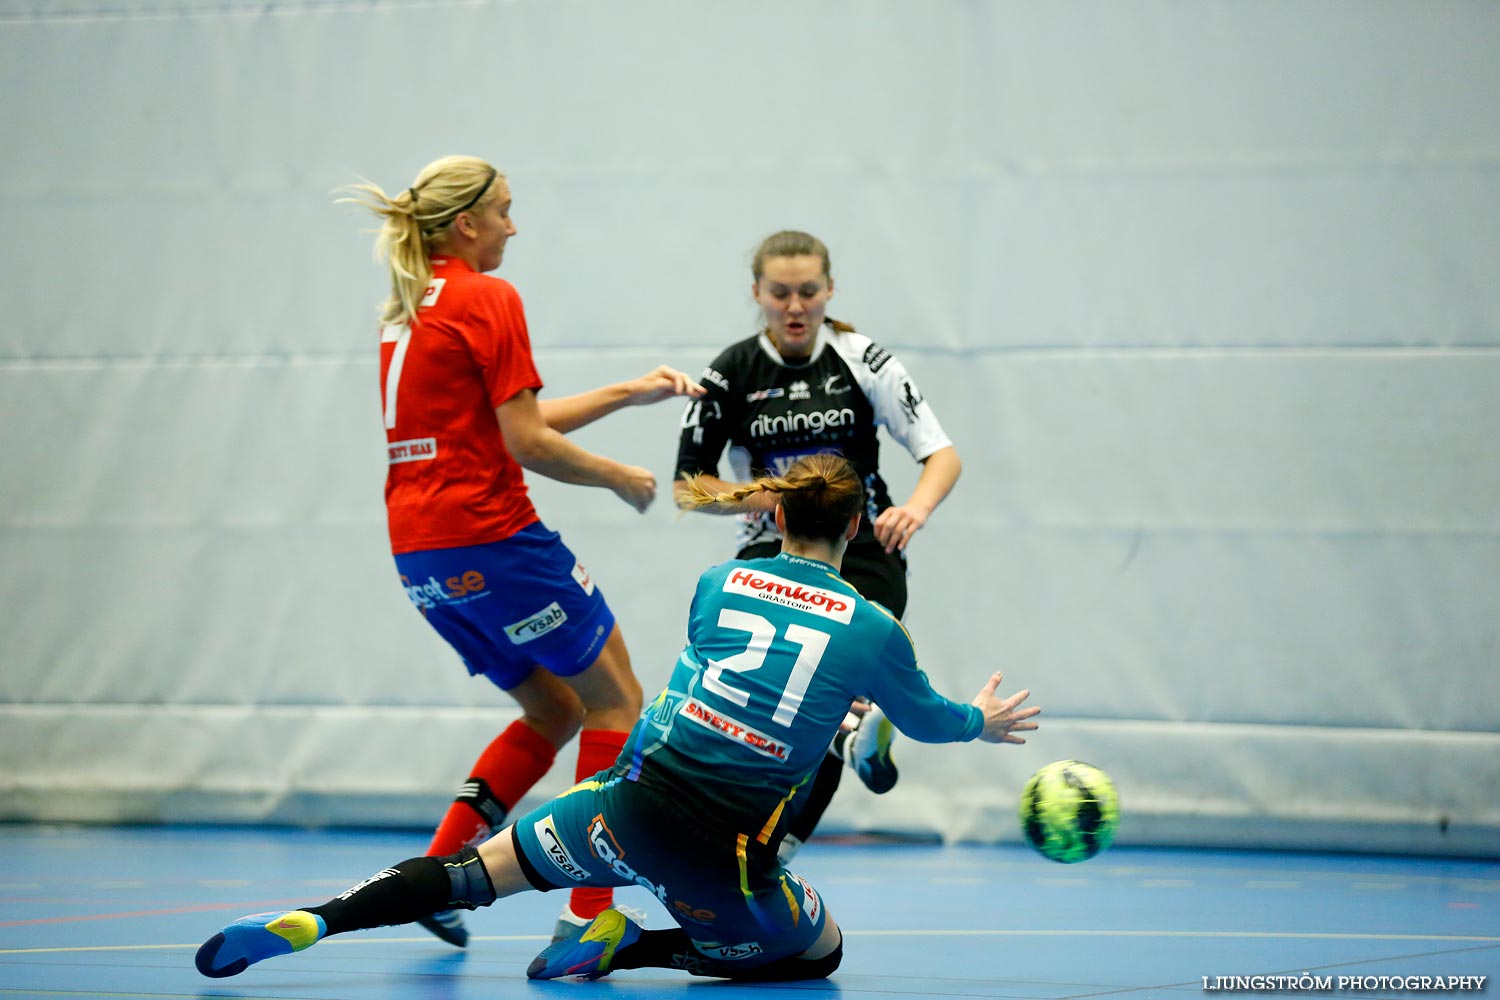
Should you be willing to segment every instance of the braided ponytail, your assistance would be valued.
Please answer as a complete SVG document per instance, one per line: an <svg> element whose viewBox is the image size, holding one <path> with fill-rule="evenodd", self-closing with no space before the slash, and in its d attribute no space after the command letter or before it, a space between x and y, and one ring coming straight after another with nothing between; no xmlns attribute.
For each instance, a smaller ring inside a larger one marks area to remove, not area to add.
<svg viewBox="0 0 1500 1000"><path fill-rule="evenodd" d="M834 541L842 536L852 516L862 509L865 501L864 489L852 465L838 454L826 453L806 456L797 460L783 476L765 476L730 491L714 493L703 486L701 476L686 476L686 492L679 502L684 509L699 509L710 506L736 506L749 496L762 492L778 493L785 518L787 534L798 538Z"/></svg>

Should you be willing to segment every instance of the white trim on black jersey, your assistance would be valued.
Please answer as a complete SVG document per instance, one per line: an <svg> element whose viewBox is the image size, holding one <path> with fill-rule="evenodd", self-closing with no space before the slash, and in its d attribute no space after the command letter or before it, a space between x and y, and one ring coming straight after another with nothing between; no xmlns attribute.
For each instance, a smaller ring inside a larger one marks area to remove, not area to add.
<svg viewBox="0 0 1500 1000"><path fill-rule="evenodd" d="M868 504L861 532L869 532L874 518L893 502L879 473L878 427L882 427L919 462L952 443L901 361L860 333L835 331L826 326L820 327L807 360L788 364L764 332L731 345L706 368L702 380L709 391L703 399L689 402L683 416L676 474L703 472L718 476L719 463L727 450L731 480L744 483L764 471L781 472L799 455L835 449L849 458L865 483ZM738 517L737 548L781 538L769 514L743 514Z"/></svg>

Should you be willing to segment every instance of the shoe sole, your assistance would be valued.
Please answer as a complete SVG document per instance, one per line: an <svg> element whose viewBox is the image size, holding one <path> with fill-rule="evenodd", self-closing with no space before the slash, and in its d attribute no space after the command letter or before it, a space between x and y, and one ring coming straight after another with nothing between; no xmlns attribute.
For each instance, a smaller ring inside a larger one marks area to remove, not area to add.
<svg viewBox="0 0 1500 1000"><path fill-rule="evenodd" d="M199 973L208 978L228 978L239 974L251 965L248 959L242 958L222 967L216 965L215 961L227 938L221 931L201 945L195 956L195 964Z"/></svg>
<svg viewBox="0 0 1500 1000"><path fill-rule="evenodd" d="M446 925L430 917L417 919L419 925L444 942L459 948L465 948L469 937L468 931L461 923L456 926Z"/></svg>
<svg viewBox="0 0 1500 1000"><path fill-rule="evenodd" d="M195 965L200 973L209 978L227 978L240 974L251 965L279 955L289 954L306 949L320 939L322 925L319 919L312 929L298 924L282 929L294 932L290 937L271 929L271 923L284 920L289 914L269 914L273 919L264 923L243 918L207 940L195 953ZM218 957L230 940L230 934L236 938L236 946L248 954L222 966L217 964Z"/></svg>

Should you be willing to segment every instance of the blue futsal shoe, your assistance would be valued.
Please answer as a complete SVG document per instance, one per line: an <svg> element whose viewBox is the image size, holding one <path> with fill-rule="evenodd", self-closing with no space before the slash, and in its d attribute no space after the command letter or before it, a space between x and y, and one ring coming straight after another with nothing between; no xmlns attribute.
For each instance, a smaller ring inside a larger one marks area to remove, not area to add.
<svg viewBox="0 0 1500 1000"><path fill-rule="evenodd" d="M576 942L582 935L585 930L592 922L589 918L577 916L573 911L570 904L565 904L564 909L556 921L549 945L553 945Z"/></svg>
<svg viewBox="0 0 1500 1000"><path fill-rule="evenodd" d="M572 911L571 904L566 904L555 924L549 944L554 945L564 942L576 942L592 922L590 918L579 916ZM643 910L623 904L617 904L613 907L630 920L645 928L647 921L647 913Z"/></svg>
<svg viewBox="0 0 1500 1000"><path fill-rule="evenodd" d="M420 918L415 922L445 942L460 948L466 947L469 934L464 922L461 911L456 909L449 909L436 912L426 917Z"/></svg>
<svg viewBox="0 0 1500 1000"><path fill-rule="evenodd" d="M251 965L271 957L304 950L326 935L326 926L322 918L305 911L298 910L253 914L236 920L200 946L195 958L196 968L207 978L225 978L239 974Z"/></svg>
<svg viewBox="0 0 1500 1000"><path fill-rule="evenodd" d="M560 940L548 947L532 961L526 973L529 979L547 980L570 976L580 976L591 980L603 977L611 971L611 963L618 952L640 939L643 927L616 909L607 909L598 915L576 938Z"/></svg>

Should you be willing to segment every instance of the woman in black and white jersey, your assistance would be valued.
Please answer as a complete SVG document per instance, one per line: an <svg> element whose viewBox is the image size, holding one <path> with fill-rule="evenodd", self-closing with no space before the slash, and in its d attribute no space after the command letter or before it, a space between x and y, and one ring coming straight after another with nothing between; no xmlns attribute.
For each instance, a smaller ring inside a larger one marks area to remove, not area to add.
<svg viewBox="0 0 1500 1000"><path fill-rule="evenodd" d="M825 316L834 288L827 246L806 232L782 231L765 239L754 254L752 294L764 317L762 331L723 350L702 374L706 395L690 402L684 415L676 469L678 500L684 497L685 477L697 474L706 490L726 492L763 474L782 475L798 457L813 453L838 452L851 462L865 485L866 515L845 554L842 575L864 595L901 618L907 603L905 548L954 486L962 468L957 452L901 361L849 325ZM846 751L841 740L821 769L786 839L792 851L810 835L838 785L844 758L876 793L889 790L897 774L888 754L892 728L876 709ZM702 509L738 516L737 559L774 555L782 544L773 519L774 498L754 493L737 505ZM907 500L895 503L879 471L878 428L883 427L923 468ZM720 479L719 461L727 447L731 478Z"/></svg>

